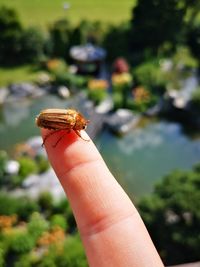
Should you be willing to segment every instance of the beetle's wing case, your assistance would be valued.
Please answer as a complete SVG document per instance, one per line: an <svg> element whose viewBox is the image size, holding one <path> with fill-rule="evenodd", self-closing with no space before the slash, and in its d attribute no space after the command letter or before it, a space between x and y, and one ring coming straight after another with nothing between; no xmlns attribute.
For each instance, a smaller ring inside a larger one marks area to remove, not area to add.
<svg viewBox="0 0 200 267"><path fill-rule="evenodd" d="M46 109L42 111L41 112L36 119L36 124L40 127L50 129L72 129L76 122L76 118L77 114L78 113L73 110L67 109Z"/></svg>

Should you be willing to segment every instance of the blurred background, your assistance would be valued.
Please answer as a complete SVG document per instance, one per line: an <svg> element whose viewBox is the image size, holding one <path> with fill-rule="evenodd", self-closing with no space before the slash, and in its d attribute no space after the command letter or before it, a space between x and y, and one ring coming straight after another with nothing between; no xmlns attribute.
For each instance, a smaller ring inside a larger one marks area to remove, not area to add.
<svg viewBox="0 0 200 267"><path fill-rule="evenodd" d="M200 0L194 0L105 0L72 0L68 2L57 0L30 1L22 0L0 0L0 267L83 267L88 266L72 212L54 173L49 165L44 149L41 147L42 141L34 121L37 114L44 108L74 108L80 110L91 122L87 130L97 146L111 171L137 207L149 231L155 245L166 266L200 261L200 211L199 207L200 193L200 89L199 81L200 67Z"/></svg>

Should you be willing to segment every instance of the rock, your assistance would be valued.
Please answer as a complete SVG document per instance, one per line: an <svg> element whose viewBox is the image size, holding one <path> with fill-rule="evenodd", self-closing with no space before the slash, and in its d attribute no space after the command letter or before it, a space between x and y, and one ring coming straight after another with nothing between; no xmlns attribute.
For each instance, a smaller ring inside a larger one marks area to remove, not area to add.
<svg viewBox="0 0 200 267"><path fill-rule="evenodd" d="M118 109L116 112L109 116L106 120L106 125L114 132L118 134L125 134L133 128L138 122L141 116L133 114L130 110L124 109Z"/></svg>
<svg viewBox="0 0 200 267"><path fill-rule="evenodd" d="M98 105L95 109L96 112L101 114L105 114L111 111L112 110L114 105L113 104L112 98L108 97L110 98L107 98Z"/></svg>
<svg viewBox="0 0 200 267"><path fill-rule="evenodd" d="M5 101L9 93L8 89L6 88L0 88L0 104L3 104Z"/></svg>
<svg viewBox="0 0 200 267"><path fill-rule="evenodd" d="M70 93L69 89L65 86L61 86L59 87L58 88L58 95L63 98L66 99L70 97Z"/></svg>
<svg viewBox="0 0 200 267"><path fill-rule="evenodd" d="M18 84L13 84L9 86L10 94L13 96L17 98L32 97L39 97L43 95L44 95L45 91L40 88L37 86L33 84L29 83L20 83Z"/></svg>
<svg viewBox="0 0 200 267"><path fill-rule="evenodd" d="M14 160L9 160L6 164L5 168L5 172L10 175L14 175L18 173L20 166L18 162Z"/></svg>

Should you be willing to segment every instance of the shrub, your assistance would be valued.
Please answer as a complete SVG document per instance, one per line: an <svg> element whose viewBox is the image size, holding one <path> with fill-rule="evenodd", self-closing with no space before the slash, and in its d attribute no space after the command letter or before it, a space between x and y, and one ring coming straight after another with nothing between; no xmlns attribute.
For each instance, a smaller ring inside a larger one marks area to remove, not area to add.
<svg viewBox="0 0 200 267"><path fill-rule="evenodd" d="M122 108L123 104L123 97L121 93L119 92L113 92L112 96L113 94L114 109L116 110L120 108Z"/></svg>
<svg viewBox="0 0 200 267"><path fill-rule="evenodd" d="M21 61L26 62L38 62L44 55L44 45L45 43L44 34L39 28L33 27L31 27L24 30L21 37Z"/></svg>
<svg viewBox="0 0 200 267"><path fill-rule="evenodd" d="M46 157L45 157L41 155L37 155L35 159L37 164L38 172L39 173L43 173L48 170L50 166L49 163L49 162Z"/></svg>
<svg viewBox="0 0 200 267"><path fill-rule="evenodd" d="M23 256L19 257L18 261L17 259L16 262L14 263L14 267L32 267L31 259L30 255L21 255Z"/></svg>
<svg viewBox="0 0 200 267"><path fill-rule="evenodd" d="M147 88L153 92L159 94L163 94L166 88L167 80L164 73L162 71L159 64L156 62L145 62L133 70L133 74L135 79L135 83L143 86Z"/></svg>
<svg viewBox="0 0 200 267"><path fill-rule="evenodd" d="M68 227L67 225L67 221L65 217L63 215L59 214L56 214L52 216L50 220L50 224L52 228L56 227L57 226L61 227L62 229L66 231Z"/></svg>
<svg viewBox="0 0 200 267"><path fill-rule="evenodd" d="M200 109L200 87L198 87L195 91L192 96L191 102L194 107L198 110Z"/></svg>
<svg viewBox="0 0 200 267"><path fill-rule="evenodd" d="M20 59L19 54L21 47L21 43L20 43L22 32L23 31L21 23L15 10L11 8L5 7L0 7L0 60L0 64L11 64L19 62Z"/></svg>
<svg viewBox="0 0 200 267"><path fill-rule="evenodd" d="M0 196L0 214L3 215L8 215L17 214L18 210L18 201L16 201L16 199L12 197L5 193L2 193L1 191Z"/></svg>
<svg viewBox="0 0 200 267"><path fill-rule="evenodd" d="M88 93L89 100L90 98L96 105L98 104L105 99L107 95L107 91L106 90L92 89L94 90L89 90Z"/></svg>
<svg viewBox="0 0 200 267"><path fill-rule="evenodd" d="M18 203L17 212L18 215L21 220L28 220L30 216L31 216L33 212L35 212L39 211L39 207L36 201L28 198L29 197L22 197L18 199L16 199L14 200Z"/></svg>
<svg viewBox="0 0 200 267"><path fill-rule="evenodd" d="M51 193L49 192L43 192L39 195L38 200L38 204L42 210L47 212L51 212L53 208L53 197Z"/></svg>
<svg viewBox="0 0 200 267"><path fill-rule="evenodd" d="M4 251L2 247L0 247L0 267L4 267L5 260L4 259Z"/></svg>
<svg viewBox="0 0 200 267"><path fill-rule="evenodd" d="M48 230L49 227L47 222L39 213L35 212L36 213L33 213L30 219L27 228L28 226L28 231L31 236L36 240L41 236L44 231Z"/></svg>
<svg viewBox="0 0 200 267"><path fill-rule="evenodd" d="M66 253L64 253L57 256L56 261L56 266L63 267L67 266L74 267L88 267L87 261L86 258L82 244L79 237L75 236L76 237L68 237L66 240L64 248L64 251L68 252Z"/></svg>
<svg viewBox="0 0 200 267"><path fill-rule="evenodd" d="M189 262L198 261L200 260L199 251L199 245L200 239L199 235L200 219L200 213L198 201L200 197L200 177L196 166L192 171L179 171L173 172L167 176L159 183L155 187L153 194L148 197L143 197L139 202L139 208L140 212L155 244L166 265L174 265Z"/></svg>
<svg viewBox="0 0 200 267"><path fill-rule="evenodd" d="M3 182L5 171L6 162L8 161L8 156L6 152L2 150L0 152L0 184L3 183Z"/></svg>
<svg viewBox="0 0 200 267"><path fill-rule="evenodd" d="M50 41L52 44L52 55L58 57L64 58L67 59L68 57L68 52L70 45L71 26L68 20L64 19L61 19L57 21L52 25L51 24L49 31L50 37Z"/></svg>
<svg viewBox="0 0 200 267"><path fill-rule="evenodd" d="M38 169L36 162L32 159L28 157L24 156L22 157L21 157L18 161L20 165L19 174L22 178L22 179L27 177L28 175L33 173L37 173Z"/></svg>
<svg viewBox="0 0 200 267"><path fill-rule="evenodd" d="M129 42L128 44L129 38L128 40L129 32L129 24L127 23L123 23L123 24L115 26L110 26L104 36L103 45L107 52L107 58L109 62L113 62L114 60L120 56L120 57L129 58L129 54L128 56L129 50Z"/></svg>
<svg viewBox="0 0 200 267"><path fill-rule="evenodd" d="M21 254L26 253L33 249L35 245L34 239L33 238L29 233L25 232L18 232L20 233L15 233L11 241L10 248L10 250L18 254Z"/></svg>

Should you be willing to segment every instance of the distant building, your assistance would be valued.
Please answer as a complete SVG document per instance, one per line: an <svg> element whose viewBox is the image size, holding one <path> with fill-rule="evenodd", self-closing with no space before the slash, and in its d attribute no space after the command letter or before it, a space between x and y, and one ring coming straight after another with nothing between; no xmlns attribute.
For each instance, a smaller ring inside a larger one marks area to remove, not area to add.
<svg viewBox="0 0 200 267"><path fill-rule="evenodd" d="M89 43L85 45L74 46L70 48L70 55L71 57L74 61L77 67L77 72L80 74L92 74L96 75L99 74L102 64L106 56L106 51L102 48Z"/></svg>

